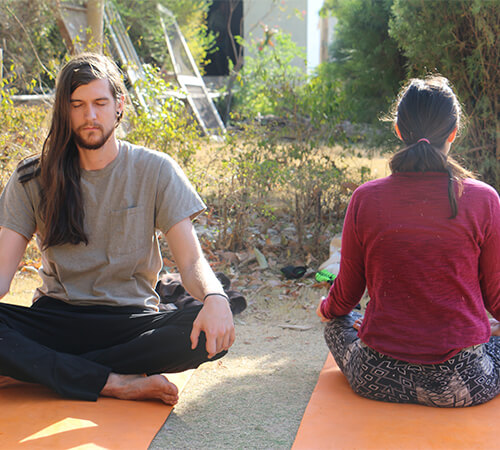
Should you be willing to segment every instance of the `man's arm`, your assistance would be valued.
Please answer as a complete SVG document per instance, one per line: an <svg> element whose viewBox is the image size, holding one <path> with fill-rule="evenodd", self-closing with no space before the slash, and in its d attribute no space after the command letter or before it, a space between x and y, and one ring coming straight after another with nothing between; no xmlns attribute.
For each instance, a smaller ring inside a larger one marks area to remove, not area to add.
<svg viewBox="0 0 500 450"><path fill-rule="evenodd" d="M213 357L218 353L229 348L234 343L235 335L232 314L222 287L202 253L201 247L190 219L186 218L170 228L166 235L167 242L180 272L183 284L188 292L197 299L203 300L207 294L211 293L223 295L211 295L205 299L203 307L193 324L191 336L192 348L197 348L200 331L206 332L206 347L209 357Z"/></svg>
<svg viewBox="0 0 500 450"><path fill-rule="evenodd" d="M26 249L28 241L23 235L9 229L2 227L0 230L0 298L3 298L9 291L11 282L15 274Z"/></svg>

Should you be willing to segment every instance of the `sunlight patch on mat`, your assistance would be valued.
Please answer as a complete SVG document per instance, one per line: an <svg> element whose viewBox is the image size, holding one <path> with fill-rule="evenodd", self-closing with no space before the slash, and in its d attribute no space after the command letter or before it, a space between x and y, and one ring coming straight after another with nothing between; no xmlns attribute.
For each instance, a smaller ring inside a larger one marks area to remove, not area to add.
<svg viewBox="0 0 500 450"><path fill-rule="evenodd" d="M97 424L89 420L73 418L68 417L53 424L25 438L20 441L21 443L42 438L54 435L60 433L65 432L69 429L73 430L86 428L97 427Z"/></svg>

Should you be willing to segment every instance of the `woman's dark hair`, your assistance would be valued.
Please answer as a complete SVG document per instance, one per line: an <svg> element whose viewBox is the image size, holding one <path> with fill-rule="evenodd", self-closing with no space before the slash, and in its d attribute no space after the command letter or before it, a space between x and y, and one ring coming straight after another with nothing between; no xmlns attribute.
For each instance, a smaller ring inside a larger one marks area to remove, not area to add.
<svg viewBox="0 0 500 450"><path fill-rule="evenodd" d="M447 79L440 76L431 76L424 79L412 79L401 91L393 111L393 120L398 129L405 147L393 155L389 163L392 173L403 172L446 172L448 176L448 194L451 210L451 218L456 218L458 210L454 184L458 183L460 194L462 186L462 180L473 177L472 173L462 167L443 151L448 138L454 131L460 129L462 112L458 99L451 88Z"/></svg>
<svg viewBox="0 0 500 450"><path fill-rule="evenodd" d="M40 214L45 226L42 242L42 248L69 243L74 244L89 243L84 227L84 211L80 180L79 154L73 139L70 118L70 101L72 93L79 87L99 79L107 79L114 101L120 101L127 93L118 67L106 57L98 54L83 53L70 60L62 69L57 79L51 126L44 144L40 158L19 166L20 181L25 182L39 174L41 187ZM121 114L117 116L116 127L122 118ZM30 167L33 169L23 174L22 172Z"/></svg>

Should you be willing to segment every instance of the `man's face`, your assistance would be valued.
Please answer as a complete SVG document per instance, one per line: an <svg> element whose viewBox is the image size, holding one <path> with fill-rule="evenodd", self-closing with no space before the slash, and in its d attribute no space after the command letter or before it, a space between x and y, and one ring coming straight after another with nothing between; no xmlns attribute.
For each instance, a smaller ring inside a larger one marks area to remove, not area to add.
<svg viewBox="0 0 500 450"><path fill-rule="evenodd" d="M89 150L95 150L101 148L108 140L114 131L117 118L117 112L120 112L122 105L118 104L113 97L110 89L109 82L105 79L96 79L87 84L79 86L71 95L70 102L70 118L72 134L76 144L79 148Z"/></svg>

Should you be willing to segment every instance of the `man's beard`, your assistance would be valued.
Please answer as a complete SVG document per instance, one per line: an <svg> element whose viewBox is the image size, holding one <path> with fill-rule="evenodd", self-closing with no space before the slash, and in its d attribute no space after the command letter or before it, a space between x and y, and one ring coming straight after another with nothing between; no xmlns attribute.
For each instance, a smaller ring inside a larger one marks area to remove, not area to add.
<svg viewBox="0 0 500 450"><path fill-rule="evenodd" d="M91 150L96 150L102 147L113 133L113 128L105 131L101 125L91 125L98 127L102 134L97 140L86 139L82 136L81 131L86 125L80 127L75 131L72 132L72 136L76 145L82 149ZM97 134L97 130L92 132Z"/></svg>

